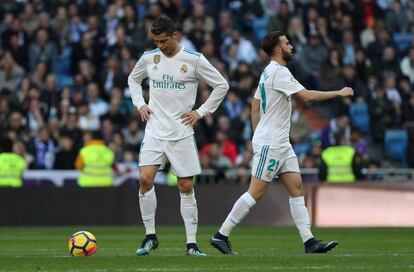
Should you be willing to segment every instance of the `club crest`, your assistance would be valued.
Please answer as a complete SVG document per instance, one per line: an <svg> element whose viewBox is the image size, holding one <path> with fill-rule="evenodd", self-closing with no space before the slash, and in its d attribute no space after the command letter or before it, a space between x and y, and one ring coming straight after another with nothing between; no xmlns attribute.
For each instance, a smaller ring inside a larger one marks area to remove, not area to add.
<svg viewBox="0 0 414 272"><path fill-rule="evenodd" d="M154 55L153 60L154 64L158 64L160 61L160 55Z"/></svg>
<svg viewBox="0 0 414 272"><path fill-rule="evenodd" d="M267 172L266 175L267 180L268 179L272 179L272 173L271 172Z"/></svg>
<svg viewBox="0 0 414 272"><path fill-rule="evenodd" d="M188 70L187 66L185 65L187 64L183 64L180 69L181 73L186 73Z"/></svg>

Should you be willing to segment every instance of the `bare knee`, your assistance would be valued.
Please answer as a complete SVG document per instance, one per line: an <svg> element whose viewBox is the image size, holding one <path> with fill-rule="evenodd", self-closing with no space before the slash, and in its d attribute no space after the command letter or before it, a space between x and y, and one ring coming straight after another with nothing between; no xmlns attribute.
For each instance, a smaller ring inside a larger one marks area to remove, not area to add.
<svg viewBox="0 0 414 272"><path fill-rule="evenodd" d="M178 182L179 192L182 193L191 193L193 190L193 182L192 178L186 178L182 180L180 178Z"/></svg>
<svg viewBox="0 0 414 272"><path fill-rule="evenodd" d="M294 197L304 196L302 195L304 195L303 191L303 187L302 183L298 183L300 184L296 184L292 185L291 190L289 192L290 195Z"/></svg>
<svg viewBox="0 0 414 272"><path fill-rule="evenodd" d="M269 183L265 181L259 180L255 178L252 178L248 191L248 192L256 201L256 202L260 200L264 195L268 187Z"/></svg>
<svg viewBox="0 0 414 272"><path fill-rule="evenodd" d="M140 192L145 193L151 190L153 186L154 181L152 175L149 174L144 172L141 172L140 175Z"/></svg>
<svg viewBox="0 0 414 272"><path fill-rule="evenodd" d="M256 190L257 191L251 190L249 189L248 191L250 195L254 198L256 202L258 201L264 196L265 190L258 191Z"/></svg>

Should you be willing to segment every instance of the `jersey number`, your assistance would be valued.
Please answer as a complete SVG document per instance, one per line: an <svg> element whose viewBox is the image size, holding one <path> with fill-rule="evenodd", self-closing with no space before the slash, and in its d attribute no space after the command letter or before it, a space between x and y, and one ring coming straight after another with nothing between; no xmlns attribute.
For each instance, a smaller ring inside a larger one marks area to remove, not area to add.
<svg viewBox="0 0 414 272"><path fill-rule="evenodd" d="M277 169L279 163L280 162L273 159L270 159L269 162L268 169L267 167L268 172L272 172L276 169L275 168Z"/></svg>

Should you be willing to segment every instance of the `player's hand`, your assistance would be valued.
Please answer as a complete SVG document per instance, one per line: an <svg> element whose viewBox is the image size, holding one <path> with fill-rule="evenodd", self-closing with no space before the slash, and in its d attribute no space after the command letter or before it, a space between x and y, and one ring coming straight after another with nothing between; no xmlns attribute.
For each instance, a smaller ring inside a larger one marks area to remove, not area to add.
<svg viewBox="0 0 414 272"><path fill-rule="evenodd" d="M201 119L201 116L195 111L191 111L187 113L186 113L181 116L182 122L185 125L189 125L194 126L194 125L197 121Z"/></svg>
<svg viewBox="0 0 414 272"><path fill-rule="evenodd" d="M346 87L342 88L339 92L340 92L340 96L342 97L346 97L353 96L354 94L354 90L352 88L348 87Z"/></svg>
<svg viewBox="0 0 414 272"><path fill-rule="evenodd" d="M141 114L141 119L143 122L148 120L150 116L150 115L152 112L150 108L146 105L142 106L139 110L140 116Z"/></svg>

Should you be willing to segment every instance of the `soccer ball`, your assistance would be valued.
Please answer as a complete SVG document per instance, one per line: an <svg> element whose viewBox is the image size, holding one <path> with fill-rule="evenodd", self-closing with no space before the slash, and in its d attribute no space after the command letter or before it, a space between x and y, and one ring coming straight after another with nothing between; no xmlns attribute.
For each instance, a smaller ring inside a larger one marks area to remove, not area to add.
<svg viewBox="0 0 414 272"><path fill-rule="evenodd" d="M95 236L91 233L87 231L80 231L75 233L69 238L68 244L69 250L72 256L90 256L94 254L96 252L97 248L97 242Z"/></svg>

